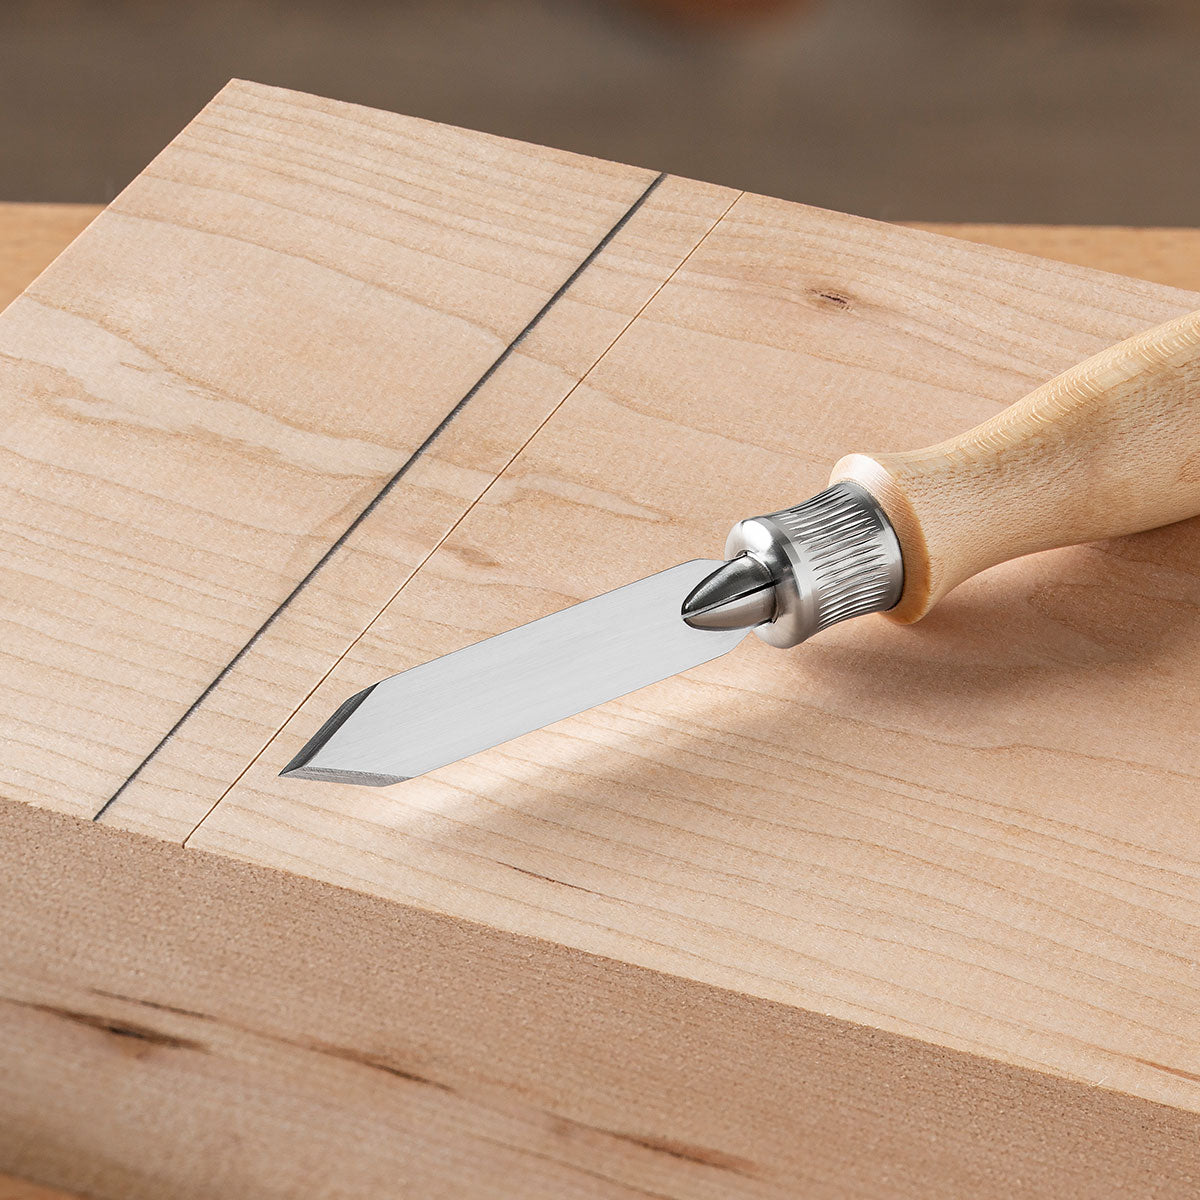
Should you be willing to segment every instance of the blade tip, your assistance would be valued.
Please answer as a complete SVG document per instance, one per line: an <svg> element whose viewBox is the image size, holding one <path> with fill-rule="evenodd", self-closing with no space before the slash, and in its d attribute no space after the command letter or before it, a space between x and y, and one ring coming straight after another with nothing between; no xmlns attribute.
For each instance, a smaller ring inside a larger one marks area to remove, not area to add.
<svg viewBox="0 0 1200 1200"><path fill-rule="evenodd" d="M375 773L317 765L322 753L333 736L346 722L374 689L373 684L345 700L279 773L279 777L326 782L355 784L361 786L382 787L405 781L412 776Z"/></svg>
<svg viewBox="0 0 1200 1200"><path fill-rule="evenodd" d="M290 765L279 772L279 777L324 782L341 783L373 787L383 787L406 781L412 776L383 774L309 765L290 766Z"/></svg>

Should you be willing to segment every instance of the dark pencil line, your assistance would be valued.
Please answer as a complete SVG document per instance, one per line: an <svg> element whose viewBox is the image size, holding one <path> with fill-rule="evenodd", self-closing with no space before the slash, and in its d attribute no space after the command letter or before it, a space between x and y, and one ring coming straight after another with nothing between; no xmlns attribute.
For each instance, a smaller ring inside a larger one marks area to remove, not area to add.
<svg viewBox="0 0 1200 1200"><path fill-rule="evenodd" d="M428 450L577 280L621 231L666 177L666 172L657 175L628 209L488 367L479 378L351 522L192 703L93 816L92 821L98 822L186 721L204 702L262 637L282 613L397 485L414 465Z"/></svg>

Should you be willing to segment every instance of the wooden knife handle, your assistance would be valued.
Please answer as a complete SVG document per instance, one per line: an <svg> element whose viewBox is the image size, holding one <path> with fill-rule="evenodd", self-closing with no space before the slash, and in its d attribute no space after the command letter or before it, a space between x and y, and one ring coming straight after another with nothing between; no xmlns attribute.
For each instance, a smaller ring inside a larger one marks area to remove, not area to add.
<svg viewBox="0 0 1200 1200"><path fill-rule="evenodd" d="M1200 514L1200 313L1191 313L1119 343L1062 374L971 431L921 450L888 454L850 454L835 465L830 481L853 479L873 493L894 526L902 550L905 576L901 599L889 615L902 622L918 621L950 589L986 568L1032 552L1127 534Z"/></svg>

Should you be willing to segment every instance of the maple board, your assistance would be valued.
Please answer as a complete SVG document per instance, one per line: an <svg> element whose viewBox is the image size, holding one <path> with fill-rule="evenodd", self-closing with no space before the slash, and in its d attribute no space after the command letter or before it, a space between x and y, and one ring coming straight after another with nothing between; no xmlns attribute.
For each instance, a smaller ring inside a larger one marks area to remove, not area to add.
<svg viewBox="0 0 1200 1200"><path fill-rule="evenodd" d="M376 1195L402 1180L411 1195L925 1196L1182 1194L1200 1178L1198 789L1200 756L1189 719L1200 671L1200 522L1012 563L969 582L913 630L872 618L836 628L790 654L755 642L708 666L411 783L378 791L277 779L278 769L347 693L383 675L678 561L717 553L732 520L802 499L845 451L906 449L961 431L1110 341L1200 305L1195 293L252 85L231 84L0 318L0 400L6 411L1 603L7 650L1 695L6 945L0 953L0 1168L100 1195ZM1152 273L1169 283L1200 284L1195 234L963 229L954 232Z"/></svg>

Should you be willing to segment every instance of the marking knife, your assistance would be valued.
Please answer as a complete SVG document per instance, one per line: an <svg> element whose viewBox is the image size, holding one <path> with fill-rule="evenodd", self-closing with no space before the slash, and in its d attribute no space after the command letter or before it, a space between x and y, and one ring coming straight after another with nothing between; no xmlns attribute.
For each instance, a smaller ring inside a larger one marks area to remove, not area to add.
<svg viewBox="0 0 1200 1200"><path fill-rule="evenodd" d="M288 777L381 786L412 778L718 657L734 648L750 629L772 646L792 647L839 621L879 611L905 624L920 619L954 586L990 566L1033 552L1145 530L1200 514L1200 313L1193 313L1121 342L1059 376L973 430L926 449L895 454L849 455L834 466L829 487L803 504L736 523L725 546L725 560L690 561L383 680L346 700L280 773Z"/></svg>

